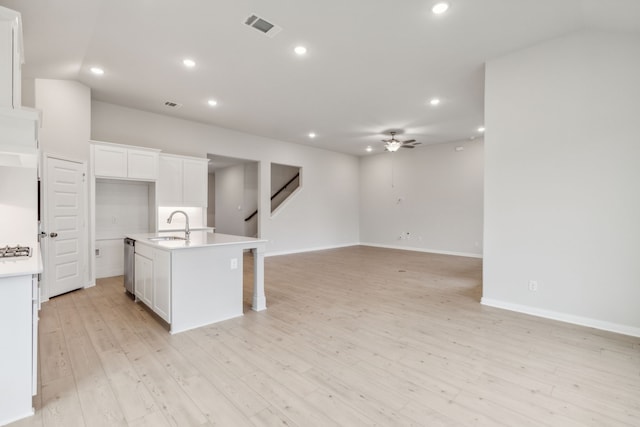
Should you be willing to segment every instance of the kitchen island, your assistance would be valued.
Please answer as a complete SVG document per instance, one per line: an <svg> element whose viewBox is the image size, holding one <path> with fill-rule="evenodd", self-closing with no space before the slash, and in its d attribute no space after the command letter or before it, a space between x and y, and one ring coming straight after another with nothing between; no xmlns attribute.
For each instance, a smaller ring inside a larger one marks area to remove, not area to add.
<svg viewBox="0 0 640 427"><path fill-rule="evenodd" d="M252 310L259 311L266 309L266 300L264 292L264 255L266 240L204 231L192 231L189 240L184 240L185 233L181 232L132 234L125 236L135 241L135 296L168 323L172 334L243 315L243 252L250 249L253 253L253 287Z"/></svg>

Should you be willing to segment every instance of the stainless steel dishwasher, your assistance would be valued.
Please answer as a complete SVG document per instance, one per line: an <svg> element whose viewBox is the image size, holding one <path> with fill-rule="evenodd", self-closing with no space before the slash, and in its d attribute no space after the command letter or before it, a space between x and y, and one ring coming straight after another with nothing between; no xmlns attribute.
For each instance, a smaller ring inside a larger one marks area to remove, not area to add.
<svg viewBox="0 0 640 427"><path fill-rule="evenodd" d="M134 260L135 254L135 240L128 238L124 238L124 285L126 292L130 294L131 296L135 296L135 277L134 279L135 271L135 264Z"/></svg>

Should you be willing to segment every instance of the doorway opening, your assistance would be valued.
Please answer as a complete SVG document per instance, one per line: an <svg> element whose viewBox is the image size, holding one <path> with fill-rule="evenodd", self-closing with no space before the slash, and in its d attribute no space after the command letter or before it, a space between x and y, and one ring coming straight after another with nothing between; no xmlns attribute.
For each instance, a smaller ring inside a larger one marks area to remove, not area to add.
<svg viewBox="0 0 640 427"><path fill-rule="evenodd" d="M215 231L219 233L253 237L259 237L258 220L257 215L252 215L258 208L258 161L209 154L206 156L210 159L208 174L208 192L207 225L211 227L215 227Z"/></svg>

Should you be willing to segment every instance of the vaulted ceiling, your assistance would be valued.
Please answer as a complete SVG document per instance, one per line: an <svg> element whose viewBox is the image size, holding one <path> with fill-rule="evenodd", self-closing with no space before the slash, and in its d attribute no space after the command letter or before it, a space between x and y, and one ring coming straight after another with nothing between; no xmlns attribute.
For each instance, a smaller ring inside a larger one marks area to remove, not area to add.
<svg viewBox="0 0 640 427"><path fill-rule="evenodd" d="M432 12L435 0L0 0L0 5L22 12L26 61L22 73L26 79L45 78L78 80L91 88L93 99L297 143L363 156L368 145L377 153L384 148L380 141L390 129L398 131L401 139L415 139L425 144L462 140L476 137L483 120L485 61L555 37L586 29L640 32L640 0L450 0L447 12L437 15ZM272 37L244 23L253 14L283 29ZM298 45L308 49L303 56L293 52ZM191 69L182 64L187 57L196 63ZM92 74L91 67L102 67L104 75ZM166 100L182 105L178 108L165 106ZM436 97L440 102L436 106L429 102Z"/></svg>

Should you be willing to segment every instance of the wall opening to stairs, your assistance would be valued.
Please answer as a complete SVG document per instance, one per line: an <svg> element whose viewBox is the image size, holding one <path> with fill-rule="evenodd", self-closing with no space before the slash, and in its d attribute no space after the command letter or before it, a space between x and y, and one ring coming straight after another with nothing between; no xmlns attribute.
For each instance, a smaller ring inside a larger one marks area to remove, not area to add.
<svg viewBox="0 0 640 427"><path fill-rule="evenodd" d="M282 204L292 196L301 186L301 177L302 167L273 163L271 163L271 213L274 214Z"/></svg>

